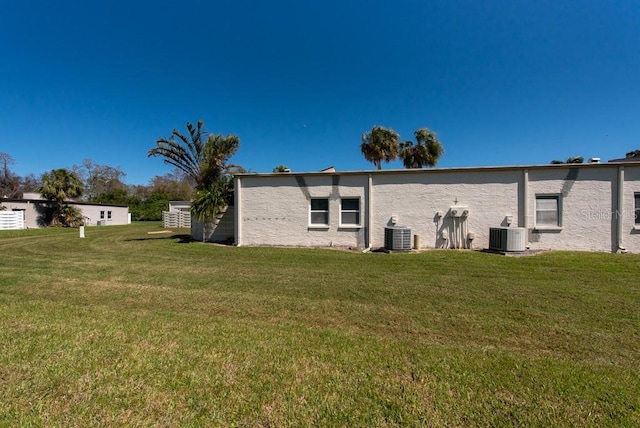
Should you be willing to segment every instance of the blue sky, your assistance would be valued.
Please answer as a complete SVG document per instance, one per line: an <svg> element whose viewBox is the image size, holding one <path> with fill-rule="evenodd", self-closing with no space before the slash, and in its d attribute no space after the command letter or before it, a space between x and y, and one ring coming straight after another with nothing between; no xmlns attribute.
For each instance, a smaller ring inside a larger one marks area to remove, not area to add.
<svg viewBox="0 0 640 428"><path fill-rule="evenodd" d="M146 184L152 177L172 170L158 158L146 158L158 137L169 136L174 127L184 131L186 123L204 119L209 132L239 135L242 146L233 161L254 172L268 172L283 163L295 171L316 171L332 165L339 170L372 169L359 152L360 136L377 124L395 129L403 140L413 139L413 131L424 126L436 131L445 150L438 167L539 164L574 156L615 158L640 147L640 1L454 1L402 0L305 2L297 0L247 1L61 1L3 0L0 21L0 151L13 155L12 170L21 175L80 164L84 158L125 170L128 184ZM401 168L399 160L383 168Z"/></svg>

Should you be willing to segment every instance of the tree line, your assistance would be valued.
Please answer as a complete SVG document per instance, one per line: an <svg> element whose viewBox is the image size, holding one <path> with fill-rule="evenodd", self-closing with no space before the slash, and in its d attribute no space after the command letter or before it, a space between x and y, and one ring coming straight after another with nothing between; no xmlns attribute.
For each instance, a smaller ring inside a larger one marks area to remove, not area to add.
<svg viewBox="0 0 640 428"><path fill-rule="evenodd" d="M122 168L100 164L90 159L85 159L82 164L53 170L36 177L32 175L22 178L9 169L14 160L8 153L0 153L0 197L18 199L28 192L37 192L50 202L50 208L44 219L45 225L76 226L83 224L82 213L70 205L70 201L86 202L128 206L134 221L161 220L163 211L167 210L169 201L176 200L192 201L192 212L198 220L208 220L214 218L224 207L233 203L233 174L244 171L239 165L229 163L229 159L235 154L239 146L239 138L234 135L209 134L200 119L196 125L186 124L187 134L174 129L169 138L161 137L147 154L151 157L158 156L163 158L164 162L174 167L173 171L162 176L155 176L147 186L126 184L122 181L126 175Z"/></svg>
<svg viewBox="0 0 640 428"><path fill-rule="evenodd" d="M90 159L86 159L79 165L51 170L39 176L32 174L21 176L12 171L11 166L14 162L12 155L0 151L0 198L19 199L26 193L39 193L51 202L51 210L43 221L47 224L69 226L75 226L82 223L81 214L65 203L70 200L85 202L128 206L133 220L140 221L162 219L162 212L167 210L168 202L172 200L191 200L193 193L193 184L191 179L179 170L152 178L147 185L128 185L124 183L125 173L120 167L100 164Z"/></svg>

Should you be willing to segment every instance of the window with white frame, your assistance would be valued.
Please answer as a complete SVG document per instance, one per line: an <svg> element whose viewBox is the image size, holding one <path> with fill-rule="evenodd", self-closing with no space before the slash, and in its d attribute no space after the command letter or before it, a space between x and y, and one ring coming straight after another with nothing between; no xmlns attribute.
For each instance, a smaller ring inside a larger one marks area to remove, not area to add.
<svg viewBox="0 0 640 428"><path fill-rule="evenodd" d="M360 226L360 198L341 198L340 215L340 226Z"/></svg>
<svg viewBox="0 0 640 428"><path fill-rule="evenodd" d="M635 193L634 196L634 209L635 207L634 214L634 223L636 226L640 225L640 193Z"/></svg>
<svg viewBox="0 0 640 428"><path fill-rule="evenodd" d="M110 219L112 218L112 211L107 211L107 218Z"/></svg>
<svg viewBox="0 0 640 428"><path fill-rule="evenodd" d="M561 227L561 201L559 195L536 195L536 203L535 224L537 228L542 228L549 227L547 228Z"/></svg>
<svg viewBox="0 0 640 428"><path fill-rule="evenodd" d="M310 201L310 226L329 226L329 198L312 198Z"/></svg>
<svg viewBox="0 0 640 428"><path fill-rule="evenodd" d="M105 217L105 211L100 211L100 219L104 219Z"/></svg>

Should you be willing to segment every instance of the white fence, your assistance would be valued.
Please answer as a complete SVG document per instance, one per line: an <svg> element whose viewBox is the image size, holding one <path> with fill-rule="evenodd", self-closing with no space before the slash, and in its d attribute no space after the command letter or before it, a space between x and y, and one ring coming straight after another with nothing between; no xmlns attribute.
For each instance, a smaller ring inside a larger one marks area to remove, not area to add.
<svg viewBox="0 0 640 428"><path fill-rule="evenodd" d="M171 212L166 211L162 212L163 228L191 228L191 213L187 211L175 211Z"/></svg>
<svg viewBox="0 0 640 428"><path fill-rule="evenodd" d="M0 230L20 229L24 229L24 211L0 211Z"/></svg>

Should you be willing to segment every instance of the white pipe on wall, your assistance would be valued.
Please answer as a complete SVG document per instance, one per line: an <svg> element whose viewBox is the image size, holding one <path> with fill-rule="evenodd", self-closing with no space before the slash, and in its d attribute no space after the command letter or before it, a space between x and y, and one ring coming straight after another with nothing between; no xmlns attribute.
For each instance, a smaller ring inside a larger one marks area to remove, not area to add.
<svg viewBox="0 0 640 428"><path fill-rule="evenodd" d="M366 244L367 248L372 248L372 222L373 192L372 194L373 188L373 178L372 174L368 174L368 185L366 205L367 214L366 237Z"/></svg>
<svg viewBox="0 0 640 428"><path fill-rule="evenodd" d="M624 198L624 167L619 165L618 172L618 179L617 188L618 192L617 199L616 226L617 250L624 253L628 252L624 246L623 242Z"/></svg>
<svg viewBox="0 0 640 428"><path fill-rule="evenodd" d="M529 211L529 198L528 194L529 180L528 169L524 169L523 172L523 196L522 194L523 200L523 226L526 230L527 237L526 242L528 246Z"/></svg>
<svg viewBox="0 0 640 428"><path fill-rule="evenodd" d="M234 197L235 211L234 209L235 218L234 233L235 237L234 241L236 246L241 246L241 235L242 231L241 222L241 211L242 213L241 204L241 179L237 175L234 179L235 188Z"/></svg>
<svg viewBox="0 0 640 428"><path fill-rule="evenodd" d="M456 218L454 217L452 217L453 231L452 235L453 235L451 240L452 248L455 249L457 248L457 225Z"/></svg>

